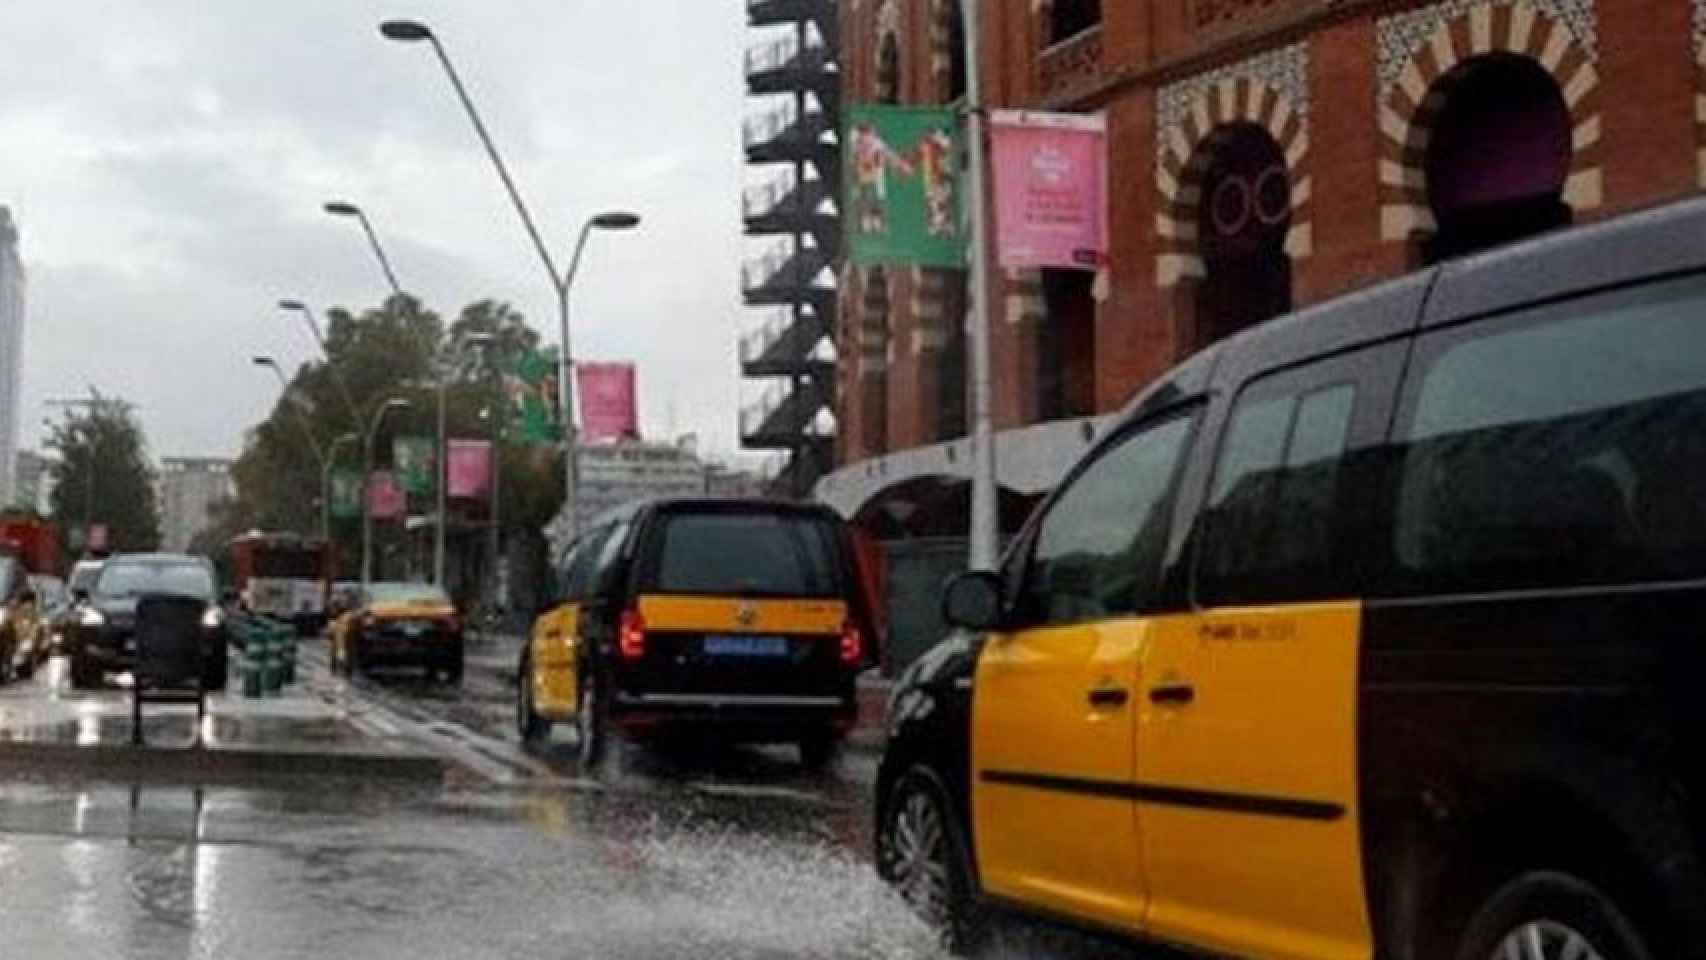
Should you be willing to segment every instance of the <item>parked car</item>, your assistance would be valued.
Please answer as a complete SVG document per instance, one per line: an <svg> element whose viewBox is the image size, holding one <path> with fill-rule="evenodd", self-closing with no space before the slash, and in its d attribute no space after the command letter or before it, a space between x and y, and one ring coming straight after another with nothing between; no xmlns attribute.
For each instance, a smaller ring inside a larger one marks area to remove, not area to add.
<svg viewBox="0 0 1706 960"><path fill-rule="evenodd" d="M733 741L794 743L809 767L826 764L856 717L855 676L872 657L872 622L845 522L822 506L778 502L672 499L641 503L610 514L570 544L556 565L555 596L534 623L520 658L517 709L518 730L525 741L543 740L554 722L574 723L583 764L597 764L610 727L638 737L691 728Z"/></svg>
<svg viewBox="0 0 1706 960"><path fill-rule="evenodd" d="M105 560L88 591L88 600L77 607L74 625L68 636L69 674L73 688L97 687L107 672L128 670L135 661L135 607L140 596L151 593L171 593L194 597L204 603L202 622L206 670L203 681L206 690L223 690L228 676L228 635L223 612L216 601L214 570L205 558L185 554L141 553L112 555Z"/></svg>
<svg viewBox="0 0 1706 960"><path fill-rule="evenodd" d="M9 681L18 675L17 666L21 651L25 650L29 638L33 636L36 620L36 600L21 558L8 553L0 553L0 682Z"/></svg>
<svg viewBox="0 0 1706 960"><path fill-rule="evenodd" d="M69 601L64 582L60 577L43 574L29 574L29 593L34 597L28 613L21 616L13 626L18 639L13 661L13 670L17 676L30 676L49 656L52 646L53 624Z"/></svg>
<svg viewBox="0 0 1706 960"><path fill-rule="evenodd" d="M333 621L329 635L329 657L333 669L347 674L379 666L419 666L453 684L460 683L464 672L464 643L461 619L447 594L436 585L408 582L372 582L359 590L354 605L344 611Z"/></svg>
<svg viewBox="0 0 1706 960"><path fill-rule="evenodd" d="M76 563L68 573L65 586L67 600L49 620L49 627L51 634L50 655L66 652L68 639L77 626L76 621L89 598L104 561L96 559L85 559Z"/></svg>
<svg viewBox="0 0 1706 960"><path fill-rule="evenodd" d="M1263 324L1198 354L1142 392L1031 518L996 572L965 573L945 589L943 614L960 629L898 678L877 787L877 868L927 917L965 945L997 905L1227 955L1285 957L1700 957L1706 954L1706 765L1693 734L1706 727L1700 628L1706 586L1706 202L1691 201L1464 259Z"/></svg>
<svg viewBox="0 0 1706 960"><path fill-rule="evenodd" d="M358 605L360 598L360 581L336 581L331 584L327 603L328 625L344 613Z"/></svg>

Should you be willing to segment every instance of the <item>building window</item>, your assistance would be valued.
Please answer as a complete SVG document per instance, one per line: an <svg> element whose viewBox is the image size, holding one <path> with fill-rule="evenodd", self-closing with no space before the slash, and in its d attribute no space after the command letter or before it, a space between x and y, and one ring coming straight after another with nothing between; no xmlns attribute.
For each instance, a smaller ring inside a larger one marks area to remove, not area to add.
<svg viewBox="0 0 1706 960"><path fill-rule="evenodd" d="M1090 415L1095 411L1095 322L1096 308L1092 292L1093 274L1086 271L1049 269L1042 272L1046 316L1038 332L1037 367L1038 421Z"/></svg>
<svg viewBox="0 0 1706 960"><path fill-rule="evenodd" d="M1292 305L1291 261L1283 246L1289 228L1292 192L1283 152L1266 129L1250 123L1226 125L1213 132L1202 149L1209 151L1206 170L1202 176L1198 231L1207 275L1198 289L1196 344L1199 348L1254 324L1289 311Z"/></svg>
<svg viewBox="0 0 1706 960"><path fill-rule="evenodd" d="M1100 0L1054 0L1048 11L1049 25L1047 42L1051 45L1062 42L1101 24L1102 17Z"/></svg>
<svg viewBox="0 0 1706 960"><path fill-rule="evenodd" d="M1442 102L1429 139L1425 169L1428 199L1439 228L1424 254L1432 262L1509 242L1571 223L1571 211L1561 198L1572 160L1573 122L1558 83L1538 62L1523 55L1495 54L1469 59L1435 83L1428 99Z"/></svg>
<svg viewBox="0 0 1706 960"><path fill-rule="evenodd" d="M883 104L898 104L900 100L900 54L897 35L892 31L882 34L879 46L876 85L876 102Z"/></svg>
<svg viewBox="0 0 1706 960"><path fill-rule="evenodd" d="M963 98L967 91L967 71L965 26L963 12L960 0L948 0L949 13L948 22L948 52L949 74L947 98L950 102Z"/></svg>

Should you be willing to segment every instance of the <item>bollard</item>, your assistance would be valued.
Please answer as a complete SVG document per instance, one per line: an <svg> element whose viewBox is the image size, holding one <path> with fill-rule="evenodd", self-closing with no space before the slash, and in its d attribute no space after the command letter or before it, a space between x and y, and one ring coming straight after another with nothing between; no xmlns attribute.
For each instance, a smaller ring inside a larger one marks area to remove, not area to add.
<svg viewBox="0 0 1706 960"><path fill-rule="evenodd" d="M295 685L297 673L298 635L294 625L287 624L282 627L281 637L282 671L282 685Z"/></svg>
<svg viewBox="0 0 1706 960"><path fill-rule="evenodd" d="M278 637L276 626L270 622L265 622L259 632L262 638L261 657L261 670L263 693L268 696L276 695L281 691L282 668L281 642Z"/></svg>
<svg viewBox="0 0 1706 960"><path fill-rule="evenodd" d="M257 655L258 631L254 629L253 621L245 616L236 626L243 640L243 647L238 663L242 686L242 694L245 699L259 699L263 691L260 663Z"/></svg>

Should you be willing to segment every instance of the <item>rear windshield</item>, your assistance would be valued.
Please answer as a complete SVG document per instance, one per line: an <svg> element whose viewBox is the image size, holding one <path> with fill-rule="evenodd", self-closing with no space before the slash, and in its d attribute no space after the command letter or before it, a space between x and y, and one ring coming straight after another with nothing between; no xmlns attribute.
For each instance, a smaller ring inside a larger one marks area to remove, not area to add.
<svg viewBox="0 0 1706 960"><path fill-rule="evenodd" d="M107 564L97 581L96 594L109 597L134 596L149 593L165 593L185 595L207 600L212 598L214 591L212 575L206 566L197 562L134 562Z"/></svg>
<svg viewBox="0 0 1706 960"><path fill-rule="evenodd" d="M254 556L254 576L263 578L292 579L317 579L320 575L321 552L317 550L282 548L257 549Z"/></svg>
<svg viewBox="0 0 1706 960"><path fill-rule="evenodd" d="M90 564L79 564L72 569L69 585L70 591L91 591L102 569L100 565Z"/></svg>
<svg viewBox="0 0 1706 960"><path fill-rule="evenodd" d="M447 605L451 602L443 589L430 584L407 582L378 582L369 584L367 588L367 597L371 603L382 604L408 604L417 605L438 604Z"/></svg>
<svg viewBox="0 0 1706 960"><path fill-rule="evenodd" d="M665 515L651 551L651 572L643 589L663 593L768 596L833 597L841 594L835 527L824 518L744 512L720 513L681 513Z"/></svg>

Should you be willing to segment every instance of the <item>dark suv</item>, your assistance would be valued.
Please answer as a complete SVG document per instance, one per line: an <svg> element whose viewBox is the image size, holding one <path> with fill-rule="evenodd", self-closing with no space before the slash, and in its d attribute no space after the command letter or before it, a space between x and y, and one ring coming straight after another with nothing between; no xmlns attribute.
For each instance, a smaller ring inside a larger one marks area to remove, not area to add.
<svg viewBox="0 0 1706 960"><path fill-rule="evenodd" d="M642 503L609 515L581 535L561 557L553 604L536 619L522 656L516 716L524 740L542 739L553 721L573 722L578 730L583 763L597 762L608 724L640 737L690 727L738 741L796 743L808 767L826 763L856 718L855 677L874 650L872 617L846 524L822 506L770 502L675 499Z"/></svg>
<svg viewBox="0 0 1706 960"><path fill-rule="evenodd" d="M112 556L105 561L86 601L80 605L67 636L71 683L76 689L98 686L106 672L130 669L134 661L136 608L139 597L152 593L180 594L200 600L206 605L201 624L204 636L205 689L222 690L228 677L227 632L222 612L216 602L215 576L211 564L203 558L184 554L149 553Z"/></svg>

